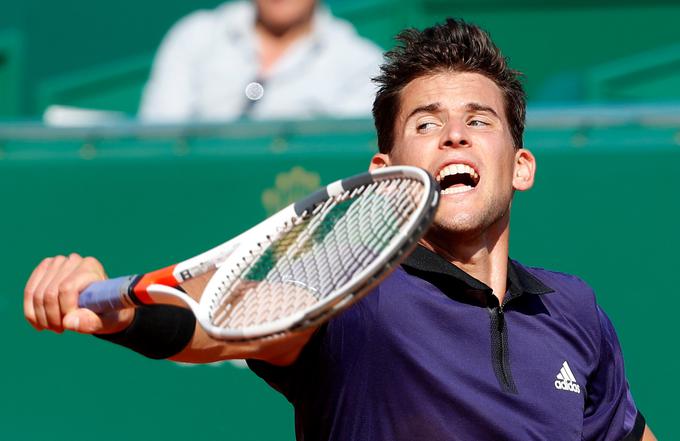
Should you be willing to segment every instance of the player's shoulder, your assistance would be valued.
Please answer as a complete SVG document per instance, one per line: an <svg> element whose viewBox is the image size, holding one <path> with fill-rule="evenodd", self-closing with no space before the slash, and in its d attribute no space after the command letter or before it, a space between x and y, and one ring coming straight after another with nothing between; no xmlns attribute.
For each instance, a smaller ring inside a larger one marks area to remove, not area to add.
<svg viewBox="0 0 680 441"><path fill-rule="evenodd" d="M592 288L580 277L576 275L551 269L541 267L525 265L517 261L513 260L513 264L517 267L525 271L545 284L555 289L575 290L582 291L584 290L592 292Z"/></svg>
<svg viewBox="0 0 680 441"><path fill-rule="evenodd" d="M588 283L578 276L568 273L540 267L528 266L522 264L516 261L512 261L514 265L539 281L553 291L548 296L544 296L547 301L559 304L562 308L566 307L580 311L585 308L594 310L596 301L594 292L592 288Z"/></svg>

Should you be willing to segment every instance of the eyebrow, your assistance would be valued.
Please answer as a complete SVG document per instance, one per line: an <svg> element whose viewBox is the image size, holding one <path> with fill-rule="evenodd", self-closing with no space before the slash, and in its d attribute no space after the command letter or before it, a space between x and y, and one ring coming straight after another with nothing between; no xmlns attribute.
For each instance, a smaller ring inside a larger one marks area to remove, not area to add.
<svg viewBox="0 0 680 441"><path fill-rule="evenodd" d="M406 119L407 120L411 118L413 116L419 113L430 113L438 111L441 109L441 104L437 102L433 103L417 107L410 112Z"/></svg>
<svg viewBox="0 0 680 441"><path fill-rule="evenodd" d="M471 112L484 112L489 113L500 120L500 117L496 111L492 107L476 102L466 103L465 107L466 111ZM441 109L441 104L438 102L427 104L428 105L419 106L412 110L407 117L406 120L419 113L430 113L438 111Z"/></svg>
<svg viewBox="0 0 680 441"><path fill-rule="evenodd" d="M474 102L466 104L466 110L472 112L486 112L491 114L500 120L500 116L498 114L492 107L478 103Z"/></svg>

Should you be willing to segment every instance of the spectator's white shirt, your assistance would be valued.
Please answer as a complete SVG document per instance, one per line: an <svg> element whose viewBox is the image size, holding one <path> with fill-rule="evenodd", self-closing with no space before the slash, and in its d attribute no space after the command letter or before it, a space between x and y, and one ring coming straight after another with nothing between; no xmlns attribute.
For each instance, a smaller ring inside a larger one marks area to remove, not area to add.
<svg viewBox="0 0 680 441"><path fill-rule="evenodd" d="M319 6L315 14L312 32L289 48L271 69L266 78L258 78L259 65L254 24L255 10L251 2L225 3L214 10L197 11L179 21L169 32L158 50L150 79L146 86L139 114L146 121L167 122L200 120L232 120L242 117L246 111L253 119L276 119L324 117L369 117L375 92L375 88L370 79L377 74L379 65L382 61L382 51L378 46L360 37L349 23L333 17L327 9ZM264 96L258 101L249 103L245 93L246 86L255 80L264 84Z"/></svg>

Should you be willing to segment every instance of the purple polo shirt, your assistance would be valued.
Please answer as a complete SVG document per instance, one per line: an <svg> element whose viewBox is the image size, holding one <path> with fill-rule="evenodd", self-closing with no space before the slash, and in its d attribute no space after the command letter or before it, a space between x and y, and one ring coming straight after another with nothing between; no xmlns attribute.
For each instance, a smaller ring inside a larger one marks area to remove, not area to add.
<svg viewBox="0 0 680 441"><path fill-rule="evenodd" d="M622 353L611 322L597 305L591 288L572 275L525 267L516 262L509 261L509 289L501 306L489 287L422 247L418 247L405 263L362 300L320 329L305 347L297 361L289 367L276 367L260 361L248 361L252 370L280 392L294 405L297 440L301 441L322 440L342 441L489 440L607 440L640 439L645 424L631 397L624 371Z"/></svg>

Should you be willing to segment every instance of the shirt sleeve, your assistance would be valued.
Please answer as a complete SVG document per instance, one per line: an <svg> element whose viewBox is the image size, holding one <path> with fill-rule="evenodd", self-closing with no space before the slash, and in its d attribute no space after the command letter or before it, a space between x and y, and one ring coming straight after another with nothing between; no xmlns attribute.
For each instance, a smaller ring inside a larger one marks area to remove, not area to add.
<svg viewBox="0 0 680 441"><path fill-rule="evenodd" d="M628 382L625 375L623 355L620 345L611 321L601 309L597 307L598 318L600 323L601 337L599 361L588 381L583 424L583 440L596 441L611 441L641 439L642 432L639 427L641 422L644 430L644 420L638 411L631 394Z"/></svg>
<svg viewBox="0 0 680 441"><path fill-rule="evenodd" d="M286 397L289 402L294 403L297 401L300 385L308 383L318 377L318 361L323 339L326 332L326 326L323 326L316 332L305 346L299 356L297 360L288 366L276 366L264 361L251 359L246 361L250 369L273 388Z"/></svg>
<svg viewBox="0 0 680 441"><path fill-rule="evenodd" d="M333 394L343 390L346 377L351 374L353 365L365 349L367 329L362 324L368 321L368 313L363 304L367 300L376 300L377 294L370 294L367 298L335 317L316 331L303 349L295 362L288 366L281 367L257 360L247 360L250 369L275 389L284 395L288 401L296 406L296 411L306 414L315 407L327 405L334 400Z"/></svg>

